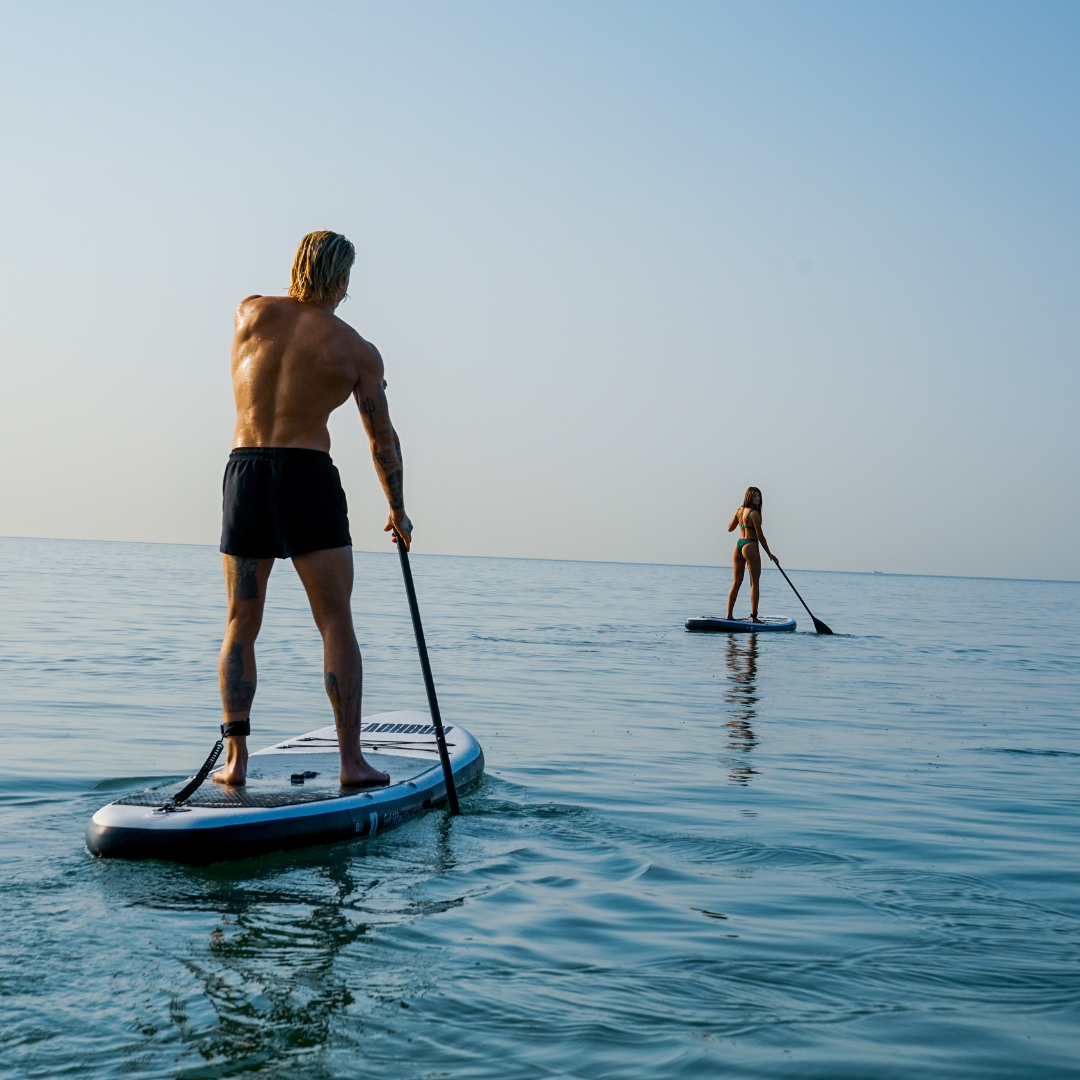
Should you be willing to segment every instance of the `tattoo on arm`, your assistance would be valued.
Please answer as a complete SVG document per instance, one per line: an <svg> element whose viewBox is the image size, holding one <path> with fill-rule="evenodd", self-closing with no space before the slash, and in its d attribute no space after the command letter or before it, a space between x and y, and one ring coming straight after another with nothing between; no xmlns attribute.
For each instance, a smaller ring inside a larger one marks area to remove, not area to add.
<svg viewBox="0 0 1080 1080"><path fill-rule="evenodd" d="M385 481L390 504L391 508L397 510L404 509L403 480L403 471L399 469L391 473L387 473Z"/></svg>
<svg viewBox="0 0 1080 1080"><path fill-rule="evenodd" d="M403 462L400 441L390 420L387 400L381 384L374 394L362 397L357 394L358 406L371 443L372 457L392 510L404 510L404 487Z"/></svg>
<svg viewBox="0 0 1080 1080"><path fill-rule="evenodd" d="M223 661L220 683L223 705L225 713L249 712L255 693L256 681L244 679L243 643L232 643L228 656Z"/></svg>

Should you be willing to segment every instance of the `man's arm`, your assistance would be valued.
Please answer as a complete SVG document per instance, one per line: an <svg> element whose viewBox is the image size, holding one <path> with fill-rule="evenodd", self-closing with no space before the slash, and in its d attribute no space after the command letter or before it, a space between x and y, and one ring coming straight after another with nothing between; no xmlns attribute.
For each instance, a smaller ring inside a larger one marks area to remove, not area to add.
<svg viewBox="0 0 1080 1080"><path fill-rule="evenodd" d="M403 537L407 551L410 547L412 525L405 512L403 485L403 461L399 439L390 419L381 358L374 346L368 345L375 362L365 365L367 369L353 391L370 444L373 462L390 506L390 516L384 531L395 531Z"/></svg>

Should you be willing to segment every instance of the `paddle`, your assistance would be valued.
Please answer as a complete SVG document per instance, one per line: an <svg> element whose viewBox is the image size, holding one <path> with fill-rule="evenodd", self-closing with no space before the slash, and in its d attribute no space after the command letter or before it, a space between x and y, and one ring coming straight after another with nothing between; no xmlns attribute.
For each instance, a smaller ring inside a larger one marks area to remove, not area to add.
<svg viewBox="0 0 1080 1080"><path fill-rule="evenodd" d="M826 624L814 616L799 593L778 562L774 562L791 587L810 616L814 624L817 633L830 635L834 633Z"/></svg>
<svg viewBox="0 0 1080 1080"><path fill-rule="evenodd" d="M407 551L401 536L395 528L394 533L411 614L418 651L441 761L451 815L459 815L460 811L454 779L449 757L432 675Z"/></svg>

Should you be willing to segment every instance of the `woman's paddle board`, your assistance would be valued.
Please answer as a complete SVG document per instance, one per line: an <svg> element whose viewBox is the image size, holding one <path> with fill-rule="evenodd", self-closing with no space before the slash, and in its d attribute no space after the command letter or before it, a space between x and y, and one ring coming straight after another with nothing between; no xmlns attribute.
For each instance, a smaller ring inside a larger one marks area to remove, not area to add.
<svg viewBox="0 0 1080 1080"><path fill-rule="evenodd" d="M702 616L688 619L685 624L688 631L701 632L755 632L778 631L794 631L797 625L795 619L765 618L752 623L749 619L726 619Z"/></svg>
<svg viewBox="0 0 1080 1080"><path fill-rule="evenodd" d="M376 769L390 773L389 787L344 790L339 783L340 761L335 727L320 728L250 755L246 785L232 788L208 780L178 808L166 804L182 785L175 782L124 797L96 811L87 829L87 847L96 856L201 863L243 858L271 851L370 836L446 803L447 795L434 729L427 712L393 712L364 717L360 741L365 757ZM443 726L457 793L461 794L476 782L485 770L481 745L463 728L455 724Z"/></svg>

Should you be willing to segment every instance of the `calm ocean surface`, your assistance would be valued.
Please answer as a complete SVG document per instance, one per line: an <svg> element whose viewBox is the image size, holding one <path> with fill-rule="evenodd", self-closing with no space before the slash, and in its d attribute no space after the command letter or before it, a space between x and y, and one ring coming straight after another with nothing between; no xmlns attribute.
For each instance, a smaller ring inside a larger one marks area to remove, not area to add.
<svg viewBox="0 0 1080 1080"><path fill-rule="evenodd" d="M0 1077L352 1078L1003 1077L1080 1077L1080 584L810 573L792 579L837 636L819 638L778 573L764 577L762 614L797 616L800 632L756 638L685 634L687 615L722 613L727 569L414 556L414 571L443 710L481 740L489 772L455 821L435 813L371 840L202 868L92 860L83 846L88 816L122 792L195 771L217 735L216 657L224 617L219 555L210 547L0 539ZM331 721L321 679L321 647L292 565L279 562L271 578L253 722L255 748ZM365 658L365 713L426 706L395 554L357 554L356 622Z"/></svg>

